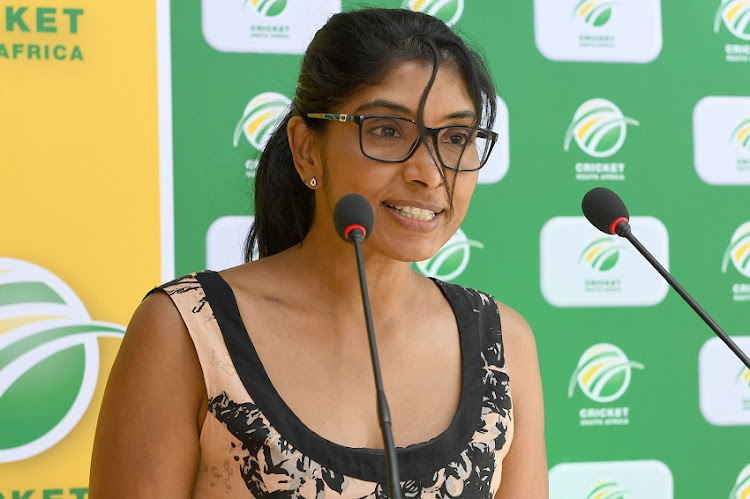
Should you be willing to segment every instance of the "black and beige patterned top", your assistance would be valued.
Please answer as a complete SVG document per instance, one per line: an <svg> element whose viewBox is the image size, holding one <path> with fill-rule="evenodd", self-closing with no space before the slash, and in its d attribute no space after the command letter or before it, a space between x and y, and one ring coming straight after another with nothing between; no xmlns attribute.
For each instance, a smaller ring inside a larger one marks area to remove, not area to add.
<svg viewBox="0 0 750 499"><path fill-rule="evenodd" d="M202 272L180 278L161 287L171 298L182 316L196 349L203 372L208 398L208 411L200 433L201 458L193 495L197 498L387 498L387 491L383 450L345 447L326 440L305 426L282 400L269 379L242 321L232 290L217 272ZM404 498L491 498L500 484L503 460L513 437L513 420L509 381L506 369L498 308L494 300L480 292L435 280L453 310L459 329L462 360L462 391L457 412L450 426L442 433L429 441L396 449Z"/></svg>

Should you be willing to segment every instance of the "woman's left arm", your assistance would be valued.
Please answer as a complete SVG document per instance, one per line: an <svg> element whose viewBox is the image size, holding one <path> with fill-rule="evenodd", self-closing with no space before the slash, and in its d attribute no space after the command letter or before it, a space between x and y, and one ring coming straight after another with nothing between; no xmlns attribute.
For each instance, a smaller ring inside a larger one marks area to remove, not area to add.
<svg viewBox="0 0 750 499"><path fill-rule="evenodd" d="M514 423L514 434L509 451L503 462L502 480L494 499L509 499L522 497L526 499L547 499L549 495L548 475L544 431L544 412L542 388L535 340L530 327L523 317L514 310L498 302L502 322L506 363L510 378Z"/></svg>

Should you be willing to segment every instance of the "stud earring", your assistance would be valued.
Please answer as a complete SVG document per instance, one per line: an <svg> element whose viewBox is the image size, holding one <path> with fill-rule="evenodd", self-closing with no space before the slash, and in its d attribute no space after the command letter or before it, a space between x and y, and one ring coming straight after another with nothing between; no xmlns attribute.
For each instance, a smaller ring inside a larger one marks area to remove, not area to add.
<svg viewBox="0 0 750 499"><path fill-rule="evenodd" d="M316 187L317 185L317 180L314 178L312 178L309 183L311 187Z"/></svg>

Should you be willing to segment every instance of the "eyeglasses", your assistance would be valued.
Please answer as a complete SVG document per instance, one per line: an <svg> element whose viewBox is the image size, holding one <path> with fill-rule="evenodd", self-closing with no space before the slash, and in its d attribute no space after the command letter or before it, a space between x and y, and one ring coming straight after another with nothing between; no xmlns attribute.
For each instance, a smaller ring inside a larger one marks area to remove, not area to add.
<svg viewBox="0 0 750 499"><path fill-rule="evenodd" d="M413 155L423 137L418 124L411 119L386 115L356 115L325 113L308 113L307 118L344 122L353 122L359 126L360 149L366 157L382 162L395 163L406 161ZM498 133L478 127L461 125L448 125L435 128L423 127L425 135L432 137L438 158L445 168L460 171L475 171L484 166L498 138Z"/></svg>

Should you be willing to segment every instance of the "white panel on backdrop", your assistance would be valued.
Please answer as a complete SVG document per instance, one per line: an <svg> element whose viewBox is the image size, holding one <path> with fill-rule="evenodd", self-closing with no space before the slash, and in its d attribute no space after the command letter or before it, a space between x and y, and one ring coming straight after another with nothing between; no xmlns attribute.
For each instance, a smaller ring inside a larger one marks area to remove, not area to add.
<svg viewBox="0 0 750 499"><path fill-rule="evenodd" d="M233 267L244 263L244 254L245 242L254 217L250 216L225 216L217 219L209 227L206 238L206 269L218 271Z"/></svg>
<svg viewBox="0 0 750 499"><path fill-rule="evenodd" d="M708 184L725 185L750 185L750 97L730 97L708 96L698 102L693 111L694 157L696 171L699 177Z"/></svg>
<svg viewBox="0 0 750 499"><path fill-rule="evenodd" d="M704 417L709 423L719 426L742 425L750 425L750 371L719 338L712 338L702 345L699 355L699 380L700 410ZM732 338L737 345L746 353L750 353L750 336Z"/></svg>
<svg viewBox="0 0 750 499"><path fill-rule="evenodd" d="M641 499L673 499L673 477L671 471L663 462L655 460L631 461L564 463L555 466L549 471L550 499L557 499L613 497L629 497Z"/></svg>
<svg viewBox="0 0 750 499"><path fill-rule="evenodd" d="M316 32L327 20L330 16L341 11L341 0L334 0L202 0L202 24L203 34L208 44L217 50L231 52L275 53L302 54Z"/></svg>
<svg viewBox="0 0 750 499"><path fill-rule="evenodd" d="M509 168L509 114L507 106L501 98L497 95L497 114L492 129L499 134L498 140L494 147L490 157L485 165L479 172L478 183L483 184L490 184L498 182L506 175Z"/></svg>
<svg viewBox="0 0 750 499"><path fill-rule="evenodd" d="M645 63L653 61L661 52L662 42L661 9L660 0L631 0L620 2L608 0L534 0L534 7L536 44L539 51L548 59L562 61L582 61L628 63Z"/></svg>
<svg viewBox="0 0 750 499"><path fill-rule="evenodd" d="M617 236L609 236L598 231L583 217L556 217L549 220L542 228L540 238L540 277L542 294L550 304L560 307L631 306L651 306L660 303L667 294L668 285L641 255L624 239ZM632 217L630 223L634 234L664 266L668 269L668 236L666 228L661 221L652 217Z"/></svg>

